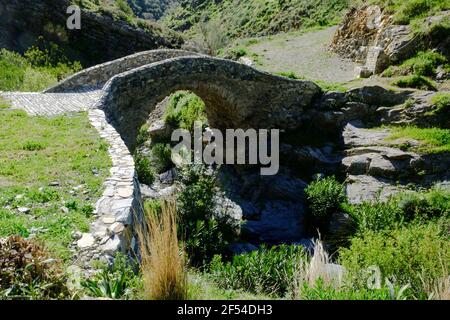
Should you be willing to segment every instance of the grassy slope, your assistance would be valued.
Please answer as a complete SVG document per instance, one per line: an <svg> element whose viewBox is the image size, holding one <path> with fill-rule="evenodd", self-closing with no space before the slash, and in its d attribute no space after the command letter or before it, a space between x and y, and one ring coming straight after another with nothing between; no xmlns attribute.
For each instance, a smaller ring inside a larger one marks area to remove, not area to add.
<svg viewBox="0 0 450 320"><path fill-rule="evenodd" d="M194 5L191 1L182 1L182 5L175 11L170 14L166 17L165 22L168 26L175 29L184 31L193 27L194 32L196 26L205 16L212 20L217 19L221 21L222 25L225 29L228 36L232 38L274 34L280 32L301 29L306 27L319 26L323 26L335 24L339 21L341 14L348 6L348 0L288 0L284 1L274 0L260 1L262 0L253 0L243 1L237 0L213 1L208 0L204 1L196 1Z"/></svg>
<svg viewBox="0 0 450 320"><path fill-rule="evenodd" d="M86 114L77 114L67 117L44 118L27 116L24 112L2 109L0 113L0 122L2 130L0 132L0 237L18 234L28 237L30 233L35 233L37 238L43 241L53 254L64 259L70 258L68 246L73 240L71 234L74 230L87 231L96 198L101 195L103 182L108 173L110 162L106 145L98 136L94 128L90 126ZM20 213L18 207L30 208L30 213ZM58 185L52 186L55 181Z"/></svg>

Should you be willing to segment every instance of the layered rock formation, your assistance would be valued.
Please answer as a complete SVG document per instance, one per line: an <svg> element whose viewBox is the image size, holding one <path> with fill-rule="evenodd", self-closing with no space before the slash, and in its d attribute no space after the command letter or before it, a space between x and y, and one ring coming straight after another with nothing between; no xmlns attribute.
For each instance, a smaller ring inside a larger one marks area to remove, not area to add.
<svg viewBox="0 0 450 320"><path fill-rule="evenodd" d="M432 47L436 46L441 51L449 51L445 47L445 43L433 43L433 40L419 35L413 35L410 25L394 25L392 13L383 11L377 4L360 8L352 8L345 17L343 22L336 32L331 45L331 49L345 57L349 58L362 65L357 71L359 76L364 77L380 73L390 65L408 58L422 47ZM450 12L444 12L438 16L427 18L424 24L433 24L443 19L449 19ZM448 48L448 40L446 40L447 45Z"/></svg>

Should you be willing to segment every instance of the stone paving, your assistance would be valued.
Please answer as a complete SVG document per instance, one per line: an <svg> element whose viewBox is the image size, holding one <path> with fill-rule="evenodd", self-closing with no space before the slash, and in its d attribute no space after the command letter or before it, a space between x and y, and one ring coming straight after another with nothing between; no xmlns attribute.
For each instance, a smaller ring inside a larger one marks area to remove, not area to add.
<svg viewBox="0 0 450 320"><path fill-rule="evenodd" d="M103 91L96 88L88 88L82 91L78 91L63 93L39 93L17 92L0 92L0 96L11 102L12 108L25 110L29 115L48 116L53 116L73 112L77 112L86 111L92 108L102 95Z"/></svg>

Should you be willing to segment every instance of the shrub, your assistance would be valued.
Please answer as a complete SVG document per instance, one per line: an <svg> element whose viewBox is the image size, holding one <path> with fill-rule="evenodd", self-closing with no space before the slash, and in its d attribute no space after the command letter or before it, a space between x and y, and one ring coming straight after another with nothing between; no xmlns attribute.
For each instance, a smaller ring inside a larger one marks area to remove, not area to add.
<svg viewBox="0 0 450 320"><path fill-rule="evenodd" d="M153 300L183 300L187 298L187 277L184 254L180 252L180 245L178 239L177 223L178 217L175 203L162 202L161 213L154 211L147 212L146 216L145 227L138 232L140 241L140 249L142 257L142 262L141 266L144 282L144 290L146 298Z"/></svg>
<svg viewBox="0 0 450 320"><path fill-rule="evenodd" d="M53 85L57 83L58 79L47 71L45 70L35 69L28 67L25 71L23 81L20 90L28 92L35 92L40 91Z"/></svg>
<svg viewBox="0 0 450 320"><path fill-rule="evenodd" d="M194 127L194 122L197 121L206 122L205 104L199 97L192 93L187 91L180 91L170 96L169 104L166 110L165 115L165 121L170 124L176 128L180 128L192 131Z"/></svg>
<svg viewBox="0 0 450 320"><path fill-rule="evenodd" d="M136 171L139 179L142 183L149 185L153 184L153 183L155 179L155 173L152 166L151 161L146 157L138 153L137 152L134 156L135 164Z"/></svg>
<svg viewBox="0 0 450 320"><path fill-rule="evenodd" d="M234 226L230 219L226 216L219 216L214 213L215 201L216 177L206 172L206 168L202 165L193 165L181 169L180 173L183 185L183 189L177 198L180 214L180 237L185 243L189 259L191 264L198 267L205 267L215 254L224 254L230 242L234 237Z"/></svg>
<svg viewBox="0 0 450 320"><path fill-rule="evenodd" d="M166 171L172 167L171 152L172 152L171 148L172 147L168 144L159 143L152 146L151 150L152 156L152 160L151 162L153 167L157 173L161 173Z"/></svg>
<svg viewBox="0 0 450 320"><path fill-rule="evenodd" d="M450 213L450 192L437 188L433 188L426 192L416 193L404 193L390 199L386 202L365 202L358 205L346 206L347 211L353 219L356 233L360 235L364 234L369 231L376 232L395 229L413 222L426 222L432 219L447 218Z"/></svg>
<svg viewBox="0 0 450 320"><path fill-rule="evenodd" d="M447 268L450 257L446 227L435 223L430 223L426 225L413 224L407 227L403 227L387 231L376 232L370 231L366 232L359 238L352 239L351 246L340 250L340 261L352 274L358 274L370 267L377 266L380 270L383 278L394 277L396 285L410 284L417 297L421 297L425 294L422 285L424 279L437 279L449 276ZM365 280L362 275L361 280L363 286Z"/></svg>
<svg viewBox="0 0 450 320"><path fill-rule="evenodd" d="M402 88L415 88L423 90L430 90L435 91L436 89L436 85L429 79L425 77L414 74L415 75L404 76L399 78L392 83L392 84Z"/></svg>
<svg viewBox="0 0 450 320"><path fill-rule="evenodd" d="M396 227L402 224L404 219L402 211L394 200L391 200L387 202L365 202L361 204L348 207L348 211L354 222L356 230L356 233L361 234L368 231L373 231L375 232Z"/></svg>
<svg viewBox="0 0 450 320"><path fill-rule="evenodd" d="M272 295L282 296L289 290L297 266L304 257L303 247L282 245L281 246L269 248L262 246L259 250L244 254L234 256L230 262L223 262L221 256L215 256L210 265L210 270L214 281L224 288L231 289L241 289L258 294L262 293Z"/></svg>
<svg viewBox="0 0 450 320"><path fill-rule="evenodd" d="M346 198L344 186L337 181L334 176L323 178L318 177L316 180L309 184L305 191L307 198L307 202L309 209L314 221L320 224L328 221L331 215L340 209L342 204L346 202Z"/></svg>
<svg viewBox="0 0 450 320"><path fill-rule="evenodd" d="M66 278L58 263L49 257L45 251L40 246L33 242L17 236L12 236L0 242L0 299L63 299L69 297L69 293L66 285Z"/></svg>

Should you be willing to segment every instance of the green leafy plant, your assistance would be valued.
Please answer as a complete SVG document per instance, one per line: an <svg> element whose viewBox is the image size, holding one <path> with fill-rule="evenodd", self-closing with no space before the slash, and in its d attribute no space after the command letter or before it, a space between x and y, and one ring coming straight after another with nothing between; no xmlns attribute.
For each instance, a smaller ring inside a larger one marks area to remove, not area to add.
<svg viewBox="0 0 450 320"><path fill-rule="evenodd" d="M334 213L340 210L342 204L346 202L346 198L344 186L336 180L334 176L322 178L318 177L315 181L311 182L305 190L308 207L314 221L319 224L325 223L330 217Z"/></svg>
<svg viewBox="0 0 450 320"><path fill-rule="evenodd" d="M118 254L116 256L112 267L105 267L98 273L90 279L83 280L81 283L82 287L86 290L89 295L96 297L103 297L113 299L123 299L130 298L133 294L132 290L137 287L137 283L140 281L138 277L135 273L133 263L126 255Z"/></svg>
<svg viewBox="0 0 450 320"><path fill-rule="evenodd" d="M210 265L210 270L213 280L222 287L228 289L242 289L252 293L260 294L261 293L282 296L287 292L291 285L297 266L304 257L303 247L282 245L281 246L269 248L262 246L259 250L244 254L234 256L230 262L223 262L221 256L215 256Z"/></svg>
<svg viewBox="0 0 450 320"><path fill-rule="evenodd" d="M192 131L194 127L194 122L199 121L206 124L206 119L205 104L198 96L193 93L186 91L180 91L173 94L170 98L169 103L165 113L165 121L171 125L176 128L180 128Z"/></svg>
<svg viewBox="0 0 450 320"><path fill-rule="evenodd" d="M135 164L136 171L140 181L145 184L149 185L153 184L153 183L155 179L155 173L151 162L148 157L145 156L138 153L137 152L134 156Z"/></svg>
<svg viewBox="0 0 450 320"><path fill-rule="evenodd" d="M216 177L206 172L206 168L202 165L191 165L181 169L180 173L182 182L184 186L177 199L180 216L180 238L185 242L186 250L191 264L200 267L205 267L215 254L223 254L226 250L227 246L234 237L234 225L227 216L219 216L214 213L215 201Z"/></svg>
<svg viewBox="0 0 450 320"><path fill-rule="evenodd" d="M364 232L361 236L352 239L350 247L341 249L339 261L349 272L360 275L361 285L365 285L367 279L360 272L374 266L380 269L382 278L395 279L395 284L401 286L409 284L417 298L426 298L432 292L426 292L422 285L429 279L436 279L448 277L448 272L447 268L450 257L450 253L446 231L448 224L434 223L416 224L377 232L371 231Z"/></svg>

